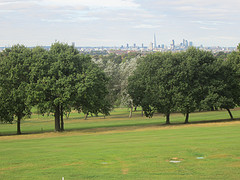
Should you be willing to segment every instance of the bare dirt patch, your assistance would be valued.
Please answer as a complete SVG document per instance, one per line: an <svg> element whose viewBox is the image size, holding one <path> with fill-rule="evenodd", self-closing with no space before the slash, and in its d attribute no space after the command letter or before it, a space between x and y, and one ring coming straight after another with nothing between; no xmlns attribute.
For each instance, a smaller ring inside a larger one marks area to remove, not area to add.
<svg viewBox="0 0 240 180"><path fill-rule="evenodd" d="M122 170L122 174L126 175L127 174L128 174L129 169L127 168L123 169Z"/></svg>
<svg viewBox="0 0 240 180"><path fill-rule="evenodd" d="M217 159L228 158L232 158L232 155L226 154L217 154L213 155L207 157L210 159Z"/></svg>

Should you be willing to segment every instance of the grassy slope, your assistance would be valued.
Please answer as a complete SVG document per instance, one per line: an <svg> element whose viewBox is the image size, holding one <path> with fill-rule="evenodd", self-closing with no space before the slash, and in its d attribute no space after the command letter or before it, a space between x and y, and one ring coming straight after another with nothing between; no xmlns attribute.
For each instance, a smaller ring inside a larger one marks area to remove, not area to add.
<svg viewBox="0 0 240 180"><path fill-rule="evenodd" d="M206 126L184 126L165 128L160 128L156 130L147 130L131 132L124 132L104 134L96 134L80 135L76 134L65 136L28 139L5 139L0 142L1 149L0 150L0 175L1 179L61 179L62 176L66 179L240 179L240 146L239 142L240 136L240 123L229 124L225 123L222 125L217 124ZM180 160L181 162L176 164L168 162L171 160ZM205 157L198 161L197 157Z"/></svg>
<svg viewBox="0 0 240 180"><path fill-rule="evenodd" d="M132 131L131 126L128 126L129 130L122 126L119 130L106 133L99 132L93 133L78 131L59 133L48 133L31 135L0 137L0 179L61 179L63 176L66 179L240 179L240 145L239 141L240 137L240 123L238 121L229 123L220 123L200 124L177 126L149 126L149 128L136 130ZM135 118L129 120L123 117L124 113L118 112L114 116L105 120L100 118L92 118L88 121L71 119L66 123L66 127L69 128L77 126L82 128L91 126L96 127L130 125L133 120L133 124L143 124L149 121L154 124L159 122L163 123L164 119L161 117L155 117L155 119ZM225 119L224 115L226 112L208 112L204 113L191 115L192 121L219 119ZM175 113L173 120L176 122L183 121L183 117ZM36 122L36 124L43 124L46 126L54 125L52 121L46 122ZM171 160L180 160L181 162L176 164L168 162ZM35 129L29 125L29 130ZM195 159L198 157L204 157L204 159ZM35 123L26 122L26 125Z"/></svg>

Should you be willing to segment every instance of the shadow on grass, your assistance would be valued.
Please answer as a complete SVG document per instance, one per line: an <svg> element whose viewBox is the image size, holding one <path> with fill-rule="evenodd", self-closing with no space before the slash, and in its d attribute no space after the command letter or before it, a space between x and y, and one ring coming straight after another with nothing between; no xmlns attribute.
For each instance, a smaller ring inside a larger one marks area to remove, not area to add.
<svg viewBox="0 0 240 180"><path fill-rule="evenodd" d="M188 124L182 123L174 123L168 124L156 122L152 123L145 122L143 123L128 124L112 125L102 125L91 127L77 128L65 129L64 133L65 132L70 132L75 131L88 133L89 132L95 133L100 132L106 132L116 130L135 130L144 128L157 127L162 127L181 126L185 126L193 124L207 124L225 122L234 122L240 121L240 118L236 118L234 119L223 119L211 120L197 121L186 123ZM51 130L46 130L42 131L40 130L38 131L30 132L26 132L22 133L22 135L31 134L40 134L44 133L55 132ZM0 136L15 136L18 134L14 133L11 133L1 134L0 132Z"/></svg>

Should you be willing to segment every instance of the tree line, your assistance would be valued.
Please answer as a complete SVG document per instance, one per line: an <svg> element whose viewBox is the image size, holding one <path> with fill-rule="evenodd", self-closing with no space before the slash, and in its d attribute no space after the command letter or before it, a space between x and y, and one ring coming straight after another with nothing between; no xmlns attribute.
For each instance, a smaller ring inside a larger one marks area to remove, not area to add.
<svg viewBox="0 0 240 180"><path fill-rule="evenodd" d="M37 47L30 49L22 45L17 45L6 49L0 53L0 121L5 122L11 122L16 119L17 125L17 134L21 134L21 119L27 116L30 116L32 107L37 107L42 114L48 114L53 113L55 118L55 131L64 131L64 115L74 109L84 113L86 119L89 114L97 114L109 115L112 108L118 106L130 107L130 118L134 107L141 106L144 113L147 117L152 117L155 112L163 113L166 117L166 123L170 123L170 114L173 112L182 112L185 116L185 123L189 123L189 114L194 111L211 110L223 108L229 112L231 119L233 119L230 109L239 105L240 70L240 46L238 46L238 51L234 52L227 56L223 53L214 55L210 52L202 51L195 48L191 48L184 52L173 53L169 52L163 53L155 53L144 55L137 53L131 53L123 55L110 54L105 56L101 55L96 55L92 56L81 54L72 46L61 43L54 43L48 51L41 47Z"/></svg>
<svg viewBox="0 0 240 180"><path fill-rule="evenodd" d="M137 67L133 74L128 78L128 92L132 98L134 106L141 106L144 112L147 117L152 117L155 112L163 113L166 117L166 124L170 124L170 114L173 112L182 112L185 116L185 123L189 123L189 114L195 111L222 109L226 109L233 120L233 117L230 109L240 105L240 73L239 69L240 57L240 46L239 44L237 52L233 52L225 58L218 58L210 52L200 50L193 47L188 49L186 52L170 53L172 52L150 54L139 60Z"/></svg>
<svg viewBox="0 0 240 180"><path fill-rule="evenodd" d="M0 55L0 121L11 122L16 118L17 120L17 134L21 134L21 130L20 127L22 118L31 114L31 109L33 106L37 106L41 113L54 113L55 121L55 131L63 131L64 127L63 114L73 108L87 115L90 113L95 114L101 113L108 116L112 105L106 99L108 93L107 84L109 79L101 69L96 64L92 62L91 57L87 55L80 55L78 51L72 46L61 43L54 43L48 51L40 47L30 49L22 45L16 45L10 48L5 49Z"/></svg>

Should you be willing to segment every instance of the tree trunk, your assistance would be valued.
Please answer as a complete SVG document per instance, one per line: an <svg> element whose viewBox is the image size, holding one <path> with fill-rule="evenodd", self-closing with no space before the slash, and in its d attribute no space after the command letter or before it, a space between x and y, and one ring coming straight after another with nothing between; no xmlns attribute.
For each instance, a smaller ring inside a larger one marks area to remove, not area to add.
<svg viewBox="0 0 240 180"><path fill-rule="evenodd" d="M55 132L59 132L60 130L60 109L58 104L56 107L55 105L55 115L54 113L55 119Z"/></svg>
<svg viewBox="0 0 240 180"><path fill-rule="evenodd" d="M137 110L137 106L134 107L134 112L138 111Z"/></svg>
<svg viewBox="0 0 240 180"><path fill-rule="evenodd" d="M61 117L61 131L64 131L64 127L63 114L63 108L61 104L61 111L60 109L61 113L60 111Z"/></svg>
<svg viewBox="0 0 240 180"><path fill-rule="evenodd" d="M17 116L17 134L20 135L21 134L21 130L20 126L21 118L20 116Z"/></svg>
<svg viewBox="0 0 240 180"><path fill-rule="evenodd" d="M144 116L144 112L142 108L141 114L142 118Z"/></svg>
<svg viewBox="0 0 240 180"><path fill-rule="evenodd" d="M189 123L189 113L186 113L185 122L185 124Z"/></svg>
<svg viewBox="0 0 240 180"><path fill-rule="evenodd" d="M132 118L133 106L131 106L130 111L129 118Z"/></svg>
<svg viewBox="0 0 240 180"><path fill-rule="evenodd" d="M170 113L168 114L166 114L166 124L170 124Z"/></svg>
<svg viewBox="0 0 240 180"><path fill-rule="evenodd" d="M87 120L88 116L88 112L87 114L86 112L84 120Z"/></svg>
<svg viewBox="0 0 240 180"><path fill-rule="evenodd" d="M232 114L230 110L230 109L227 108L227 110L230 116L231 120L233 120L234 119Z"/></svg>

